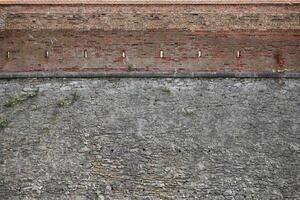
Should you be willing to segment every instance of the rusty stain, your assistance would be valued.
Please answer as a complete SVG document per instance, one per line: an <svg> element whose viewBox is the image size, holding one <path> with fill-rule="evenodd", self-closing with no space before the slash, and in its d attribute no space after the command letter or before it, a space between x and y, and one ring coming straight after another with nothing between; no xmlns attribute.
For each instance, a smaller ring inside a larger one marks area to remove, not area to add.
<svg viewBox="0 0 300 200"><path fill-rule="evenodd" d="M285 60L281 51L276 51L274 55L274 57L276 61L277 64L281 67L283 67L285 63Z"/></svg>

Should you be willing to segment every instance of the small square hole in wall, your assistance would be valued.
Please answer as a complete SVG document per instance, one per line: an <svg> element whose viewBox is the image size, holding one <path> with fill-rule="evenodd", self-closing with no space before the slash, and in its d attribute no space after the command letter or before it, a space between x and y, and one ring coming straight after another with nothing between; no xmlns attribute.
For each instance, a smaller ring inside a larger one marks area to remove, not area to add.
<svg viewBox="0 0 300 200"><path fill-rule="evenodd" d="M45 55L44 53L45 58L49 58L49 51L45 51Z"/></svg>
<svg viewBox="0 0 300 200"><path fill-rule="evenodd" d="M198 57L202 57L202 51L198 51Z"/></svg>
<svg viewBox="0 0 300 200"><path fill-rule="evenodd" d="M88 57L88 53L87 50L84 50L84 58L87 58Z"/></svg>
<svg viewBox="0 0 300 200"><path fill-rule="evenodd" d="M236 57L239 58L241 57L241 52L238 50L236 53Z"/></svg>
<svg viewBox="0 0 300 200"><path fill-rule="evenodd" d="M164 51L162 50L160 50L160 58L163 58L164 56Z"/></svg>

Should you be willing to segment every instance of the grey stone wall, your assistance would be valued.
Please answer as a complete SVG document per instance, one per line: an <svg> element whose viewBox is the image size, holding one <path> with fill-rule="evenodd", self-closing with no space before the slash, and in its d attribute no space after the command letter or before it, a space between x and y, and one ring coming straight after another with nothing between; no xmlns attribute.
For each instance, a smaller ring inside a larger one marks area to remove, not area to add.
<svg viewBox="0 0 300 200"><path fill-rule="evenodd" d="M28 80L0 80L0 199L123 199L252 199L300 199L299 185L300 155L300 83L299 79L118 79L48 79Z"/></svg>

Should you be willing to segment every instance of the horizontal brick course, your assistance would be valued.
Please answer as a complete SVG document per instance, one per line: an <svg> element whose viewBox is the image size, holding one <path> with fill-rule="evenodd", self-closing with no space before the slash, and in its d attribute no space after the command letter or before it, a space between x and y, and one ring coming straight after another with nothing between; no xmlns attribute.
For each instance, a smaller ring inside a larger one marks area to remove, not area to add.
<svg viewBox="0 0 300 200"><path fill-rule="evenodd" d="M0 0L0 4L262 4L289 3L287 4L296 3L300 3L300 1L298 0Z"/></svg>
<svg viewBox="0 0 300 200"><path fill-rule="evenodd" d="M289 29L300 29L300 15L299 11L300 5L288 6L225 6L220 5L216 6L210 5L194 6L190 5L156 6L158 5L141 6L135 5L119 6L106 5L102 6L18 6L0 7L0 30L26 29L31 30L51 29L54 30L65 29L88 30L94 29L107 30L163 30L167 29L176 30L203 31L215 31L222 30L226 31L235 30L267 30L280 29L284 30Z"/></svg>
<svg viewBox="0 0 300 200"><path fill-rule="evenodd" d="M253 73L278 72L299 72L300 49L299 51L300 20L299 5L174 5L94 5L51 6L43 5L30 5L24 6L1 6L0 25L0 72L51 72L55 71L74 72L165 72L172 73L215 72L230 73L249 72ZM87 50L88 58L83 58L83 50ZM45 51L49 51L49 58L45 59ZM160 51L164 51L164 58L160 58ZM122 57L122 51L126 51L126 58ZM240 51L241 57L237 58L237 51ZM6 59L8 50L11 58ZM200 49L202 57L197 57Z"/></svg>
<svg viewBox="0 0 300 200"><path fill-rule="evenodd" d="M24 31L6 31L0 33L0 72L51 71L86 71L95 72L99 71L114 72L129 72L133 71L142 72L150 71L155 72L299 72L300 44L300 35L296 32L274 32L256 33L246 32L242 33L224 32L213 33L207 32L202 32L154 31L143 32L137 31L124 32L114 31L66 31L40 31L36 32ZM10 51L10 58L6 58L6 51ZM49 51L49 58L45 58L45 51ZM84 58L84 50L87 50L87 58ZM163 57L160 57L160 51L163 51ZM200 50L202 57L197 57ZM236 57L239 50L241 57ZM125 58L121 55L125 51Z"/></svg>

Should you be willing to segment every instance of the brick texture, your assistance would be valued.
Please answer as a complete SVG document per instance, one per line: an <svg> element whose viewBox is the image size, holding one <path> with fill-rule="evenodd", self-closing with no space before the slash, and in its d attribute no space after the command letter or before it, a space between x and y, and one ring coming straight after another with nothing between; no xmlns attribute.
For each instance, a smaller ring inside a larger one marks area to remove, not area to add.
<svg viewBox="0 0 300 200"><path fill-rule="evenodd" d="M276 30L280 29L285 30L293 29L300 30L300 12L299 14L300 5L287 6L285 5L280 6L268 5L263 6L251 5L238 6L212 5L175 5L165 6L150 5L146 6L138 5L130 5L122 6L104 5L102 6L17 6L0 7L1 11L0 22L0 30L23 29L35 30L46 29L64 29L89 30L93 29L108 30L170 30L200 31L245 30Z"/></svg>
<svg viewBox="0 0 300 200"><path fill-rule="evenodd" d="M242 71L247 72L281 72L285 71L290 72L300 72L299 62L300 54L300 35L296 32L274 32L257 33L245 32L241 33L227 32L214 33L206 32L150 31L145 32L135 31L124 32L116 31L44 31L35 32L27 31L7 31L0 33L0 41L2 45L0 47L0 72L29 71L140 71L177 72L220 71L226 72L229 71L238 72ZM7 60L5 52L10 49L10 58ZM45 58L45 51L49 51L49 58ZM87 50L87 58L84 58L84 50ZM237 51L240 51L240 57L237 59ZM160 51L163 51L163 57L160 57ZM201 51L201 57L198 57L199 51ZM125 58L121 55L125 51Z"/></svg>
<svg viewBox="0 0 300 200"><path fill-rule="evenodd" d="M283 4L300 3L300 1L298 0L0 0L0 4L278 4L276 3Z"/></svg>
<svg viewBox="0 0 300 200"><path fill-rule="evenodd" d="M299 72L300 45L299 40L300 20L299 5L174 5L98 5L92 6L87 5L57 6L38 5L18 6L1 6L0 25L0 72L70 71L99 72L126 72L130 71L147 72L276 72ZM88 53L87 58L83 57L85 49ZM47 50L50 58L44 58ZM123 50L127 56L122 57ZM160 50L164 55L160 58ZM241 56L237 58L237 51ZM198 57L200 51L201 57Z"/></svg>

